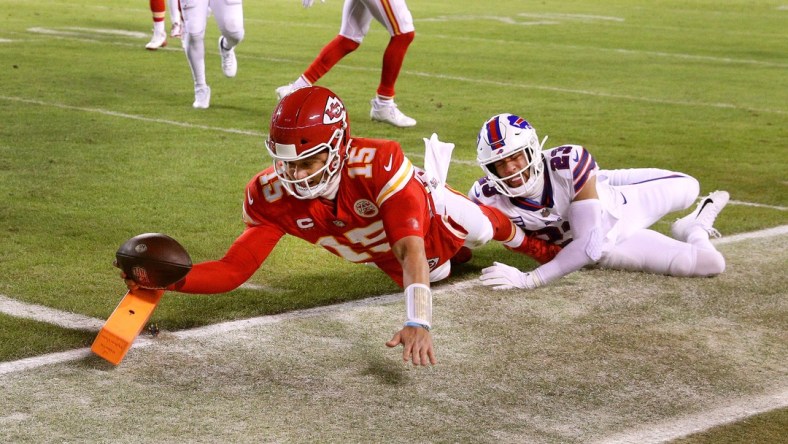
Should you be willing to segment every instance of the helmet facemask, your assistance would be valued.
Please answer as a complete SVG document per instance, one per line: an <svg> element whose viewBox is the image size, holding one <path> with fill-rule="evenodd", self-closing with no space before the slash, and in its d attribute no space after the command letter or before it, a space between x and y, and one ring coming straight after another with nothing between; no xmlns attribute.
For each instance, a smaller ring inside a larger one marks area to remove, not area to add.
<svg viewBox="0 0 788 444"><path fill-rule="evenodd" d="M477 160L493 186L502 194L509 197L518 197L535 198L539 196L543 188L544 180L544 166L542 148L548 137L545 137L540 144L536 132L523 118L509 114L502 114L493 117L485 123L480 132L477 142ZM501 178L496 171L495 163L521 153L525 161L521 169ZM523 182L517 186L511 186L508 182L519 177Z"/></svg>
<svg viewBox="0 0 788 444"><path fill-rule="evenodd" d="M319 144L305 151L299 155L291 156L278 155L275 153L290 152L295 153L295 145L285 145L269 140L267 144L268 153L274 160L274 166L275 172L281 182L290 194L299 199L313 199L319 197L333 198L338 187L340 166L342 162L340 154L344 137L344 130L337 128L328 142ZM301 161L324 152L328 153L324 165L306 177L298 179L292 175L297 171L291 163ZM319 182L314 183L317 178Z"/></svg>
<svg viewBox="0 0 788 444"><path fill-rule="evenodd" d="M509 197L536 197L541 190L544 182L543 172L544 165L540 151L537 155L530 147L521 147L507 157L514 156L519 152L523 153L526 163L522 168L510 175L503 177L499 177L494 166L495 162L491 162L484 165L487 171L487 176L499 192ZM510 180L520 177L522 183L518 186L509 185Z"/></svg>

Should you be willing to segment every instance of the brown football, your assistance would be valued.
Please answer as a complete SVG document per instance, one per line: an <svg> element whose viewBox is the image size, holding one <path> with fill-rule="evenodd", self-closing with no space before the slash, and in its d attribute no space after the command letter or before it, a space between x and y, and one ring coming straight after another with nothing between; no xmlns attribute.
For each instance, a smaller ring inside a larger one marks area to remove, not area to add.
<svg viewBox="0 0 788 444"><path fill-rule="evenodd" d="M187 250L174 239L164 234L156 233L145 233L134 237L122 244L116 253L116 258L118 265L128 278L134 280L141 288L156 289L162 289L182 279L191 270L192 262Z"/></svg>

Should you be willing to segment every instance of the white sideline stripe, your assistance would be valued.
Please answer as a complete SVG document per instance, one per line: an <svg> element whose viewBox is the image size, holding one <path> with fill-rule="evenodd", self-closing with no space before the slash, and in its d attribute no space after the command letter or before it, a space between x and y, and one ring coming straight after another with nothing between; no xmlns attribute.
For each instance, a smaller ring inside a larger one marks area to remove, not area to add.
<svg viewBox="0 0 788 444"><path fill-rule="evenodd" d="M635 431L611 437L598 441L605 444L660 443L666 442L700 432L722 425L733 423L748 417L778 409L788 407L788 390L784 390L760 396L734 400L729 405L705 412L685 416L681 418L667 421L653 425L644 430L640 427Z"/></svg>
<svg viewBox="0 0 788 444"><path fill-rule="evenodd" d="M308 318L330 313L344 311L359 307L387 304L400 300L403 296L400 292L391 294L374 297L333 305L300 310L279 314L225 322L192 329L166 333L179 339L187 339L218 335L262 325L270 325L289 320ZM89 357L92 353L88 347L69 351L49 354L19 360L0 363L0 375L14 373L51 364L63 363ZM434 289L434 294L441 294L448 291L457 291L477 285L474 279L439 287ZM156 343L156 340L145 337L138 337L133 343L132 348L142 348Z"/></svg>
<svg viewBox="0 0 788 444"><path fill-rule="evenodd" d="M24 303L0 294L0 313L4 313L11 316L35 320L40 322L44 322L70 329L81 330L98 331L103 325L105 321L79 314L63 311L40 305Z"/></svg>
<svg viewBox="0 0 788 444"><path fill-rule="evenodd" d="M4 100L37 105L54 107L64 109L81 111L111 116L156 123L167 124L176 126L196 129L200 129L261 137L266 134L260 132L229 128L225 128L181 122L163 119L159 119L96 108L81 107L63 104L9 96L0 96L0 99Z"/></svg>
<svg viewBox="0 0 788 444"><path fill-rule="evenodd" d="M742 201L732 200L728 202L730 204L744 206L748 206L764 208L773 209L781 211L786 211L788 208L780 206L776 206L763 204L746 202Z"/></svg>
<svg viewBox="0 0 788 444"><path fill-rule="evenodd" d="M0 364L0 375L10 374L51 364L57 364L87 358L92 354L90 348L81 348L62 352L54 353L13 361L7 362Z"/></svg>
<svg viewBox="0 0 788 444"><path fill-rule="evenodd" d="M600 443L640 443L651 442L660 443L740 420L750 416L788 406L788 390L781 388L778 392L756 397L737 400L730 405L711 411L686 416L676 420L667 421L652 426L645 431L640 426L635 431L604 439ZM290 312L281 314L228 322L171 333L175 337L182 339L197 338L222 334L261 325L268 325L294 319L300 319L367 306L394 303L402 298L401 292L340 304ZM0 376L40 367L45 365L62 363L86 358L93 355L88 347L69 351L44 355L10 362L0 363ZM735 241L788 234L788 225L730 237ZM474 278L433 289L436 294L461 290L479 285ZM140 348L155 344L155 340L143 337L135 340L131 348Z"/></svg>
<svg viewBox="0 0 788 444"><path fill-rule="evenodd" d="M775 227L748 233L743 233L712 240L713 245L720 245L733 243L741 241L761 238L776 237L788 234L788 225L783 225L781 226Z"/></svg>

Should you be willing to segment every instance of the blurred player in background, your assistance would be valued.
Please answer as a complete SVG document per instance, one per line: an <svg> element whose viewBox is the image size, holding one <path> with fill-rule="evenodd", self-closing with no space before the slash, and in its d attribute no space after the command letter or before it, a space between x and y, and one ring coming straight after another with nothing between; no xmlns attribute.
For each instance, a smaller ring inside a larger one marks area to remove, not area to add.
<svg viewBox="0 0 788 444"><path fill-rule="evenodd" d="M181 6L184 24L183 31L183 43L187 59L193 75L195 99L193 103L193 108L204 109L210 107L211 90L206 81L204 56L205 52L204 40L208 16L212 12L221 34L218 42L222 71L226 77L235 77L237 72L237 60L233 49L243 40L244 34L243 13L242 0L181 0Z"/></svg>
<svg viewBox="0 0 788 444"><path fill-rule="evenodd" d="M544 140L540 143L535 130L521 116L502 114L490 118L482 127L477 140L477 160L487 175L475 183L468 195L479 203L497 208L523 229L564 248L552 260L530 272L523 273L513 267L498 263L483 270L481 281L495 289L527 288L531 289L547 284L587 265L597 264L611 269L644 271L675 276L713 276L725 271L725 259L710 242L710 235L720 236L712 226L717 216L727 203L730 195L724 191L716 191L701 200L695 211L671 224L672 238L647 228L668 213L688 208L698 198L699 182L686 174L657 169L600 170L591 154L580 145L565 145L542 151Z"/></svg>
<svg viewBox="0 0 788 444"><path fill-rule="evenodd" d="M368 32L373 17L387 29L391 37L383 55L381 77L376 96L371 102L370 116L372 120L384 122L399 127L411 127L416 125L416 120L402 113L394 101L395 87L407 50L415 35L415 30L412 17L405 0L344 0L342 20L339 34L321 50L319 54L302 75L291 84L276 88L276 95L280 99L295 89L313 85L346 55L356 50ZM304 7L310 7L315 0L302 0Z"/></svg>
<svg viewBox="0 0 788 444"><path fill-rule="evenodd" d="M149 50L155 50L167 45L165 26L165 0L150 0L149 4L153 19L154 28L153 29L153 35L150 41L144 46ZM170 36L174 38L180 38L182 33L182 19L180 9L179 0L169 0L171 25L171 31Z"/></svg>
<svg viewBox="0 0 788 444"><path fill-rule="evenodd" d="M282 237L287 234L303 239L351 262L374 264L404 289L406 304L406 323L385 345L393 347L403 344L403 360L418 365L436 364L430 329L432 325L432 297L430 283L446 278L451 271L451 260L463 246L473 248L494 239L504 241L522 231L498 211L478 205L444 185L445 176L431 176L429 171L447 171L449 167L431 164L439 157L433 151L452 150L454 145L438 141L437 134L426 140L425 171L414 167L396 141L351 137L345 105L335 94L325 88L312 86L296 90L280 101L272 116L267 147L274 164L256 175L247 185L243 206L243 218L247 227L220 260L196 264L184 279L168 289L186 293L221 293L233 290L248 280L259 268ZM126 283L133 289L133 280Z"/></svg>

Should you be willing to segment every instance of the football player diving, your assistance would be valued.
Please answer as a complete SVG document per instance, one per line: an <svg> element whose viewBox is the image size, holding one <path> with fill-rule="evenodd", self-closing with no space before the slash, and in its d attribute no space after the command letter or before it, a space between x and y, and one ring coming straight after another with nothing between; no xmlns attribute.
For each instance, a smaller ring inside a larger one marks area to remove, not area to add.
<svg viewBox="0 0 788 444"><path fill-rule="evenodd" d="M581 145L565 145L543 150L545 139L540 142L533 127L521 117L510 114L498 114L484 123L477 138L477 160L486 175L472 186L468 196L476 202L498 209L528 233L563 247L553 259L528 273L498 262L484 269L481 279L484 284L499 290L517 288L534 289L593 263L611 269L642 271L675 276L714 276L725 271L725 259L710 242L710 235L720 237L712 224L729 200L729 193L717 190L702 199L692 213L675 221L671 226L672 238L647 228L668 213L686 209L696 201L699 193L699 181L685 174L655 168L641 169L600 170L592 155Z"/></svg>
<svg viewBox="0 0 788 444"><path fill-rule="evenodd" d="M436 364L430 330L432 326L432 295L429 284L449 276L452 258L464 247L474 248L494 239L545 263L560 249L541 240L529 237L498 210L478 205L445 185L445 175L429 175L429 171L447 170L431 164L440 157L435 151L450 151L454 145L438 141L437 135L425 140L426 150L425 171L414 167L396 141L351 137L347 113L343 101L328 89L313 86L296 90L282 99L273 112L266 146L274 164L260 172L248 183L243 204L243 219L247 227L220 260L195 264L186 277L167 289L187 293L223 293L237 288L253 275L283 236L291 235L320 246L349 261L374 264L404 289L406 312L404 326L385 344L389 347L403 346L403 360L418 365ZM135 282L126 280L132 290Z"/></svg>

